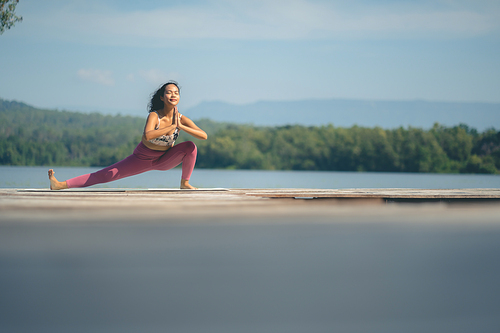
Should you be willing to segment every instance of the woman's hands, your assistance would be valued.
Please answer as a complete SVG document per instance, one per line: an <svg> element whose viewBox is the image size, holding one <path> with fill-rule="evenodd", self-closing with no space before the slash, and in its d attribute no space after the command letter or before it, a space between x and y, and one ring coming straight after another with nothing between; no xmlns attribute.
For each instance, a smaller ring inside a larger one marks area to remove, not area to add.
<svg viewBox="0 0 500 333"><path fill-rule="evenodd" d="M182 124L180 114L177 109L176 107L174 111L174 117L173 115L174 121L175 126L176 124L176 128L178 128L182 130L184 129L184 125Z"/></svg>
<svg viewBox="0 0 500 333"><path fill-rule="evenodd" d="M172 121L172 126L173 124L176 128L179 127L180 122L179 113L177 107L175 107L173 112Z"/></svg>

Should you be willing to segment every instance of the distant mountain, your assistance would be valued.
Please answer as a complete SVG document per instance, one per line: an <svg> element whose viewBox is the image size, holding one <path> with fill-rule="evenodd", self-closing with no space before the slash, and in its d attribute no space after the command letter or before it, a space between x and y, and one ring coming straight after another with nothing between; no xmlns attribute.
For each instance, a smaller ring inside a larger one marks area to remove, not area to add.
<svg viewBox="0 0 500 333"><path fill-rule="evenodd" d="M497 129L500 128L500 103L435 102L425 101L373 101L338 99L330 99L326 100L276 101L262 101L250 104L239 105L222 102L204 102L196 106L180 111L193 119L207 118L214 121L244 124L245 123L261 126L276 126L292 124L301 124L307 126L318 126L332 124L337 127L350 127L356 124L363 127L373 127L378 126L386 129L409 126L427 129L432 127L435 122L448 126L453 126L463 123L480 131L493 127Z"/></svg>

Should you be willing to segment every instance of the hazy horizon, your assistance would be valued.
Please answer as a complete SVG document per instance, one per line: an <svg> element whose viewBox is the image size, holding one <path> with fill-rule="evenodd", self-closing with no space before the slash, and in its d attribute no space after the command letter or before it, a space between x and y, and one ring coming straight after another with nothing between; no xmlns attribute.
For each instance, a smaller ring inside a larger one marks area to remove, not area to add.
<svg viewBox="0 0 500 333"><path fill-rule="evenodd" d="M331 124L337 127L350 127L354 125L365 127L380 127L388 129L408 126L429 129L436 123L444 126L451 127L464 124L481 132L491 128L500 129L500 103L448 102L437 102L417 100L411 101L376 101L348 99L315 99L296 101L259 101L241 105L218 101L206 101L188 109L179 108L180 112L194 120L209 119L218 122L222 122L260 126L282 126L286 125L321 126ZM128 114L123 112L109 113L98 110L72 110L64 109L50 109L51 110L87 113L96 112L105 115L119 115L141 117L145 117L147 113L146 108L139 112ZM41 108L21 101L5 101L22 103L35 108ZM308 117L304 118L304 110L307 110Z"/></svg>

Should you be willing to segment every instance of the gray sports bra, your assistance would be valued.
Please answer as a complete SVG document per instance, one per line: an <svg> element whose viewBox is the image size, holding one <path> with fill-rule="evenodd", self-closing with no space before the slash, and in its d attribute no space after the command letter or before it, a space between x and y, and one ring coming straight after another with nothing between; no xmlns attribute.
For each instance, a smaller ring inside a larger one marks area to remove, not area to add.
<svg viewBox="0 0 500 333"><path fill-rule="evenodd" d="M177 127L172 135L163 135L153 139L149 140L150 143L161 146L173 146L178 136L179 130ZM160 122L160 118L158 113L155 111L153 111L157 114L158 118L158 124L156 128L154 129L159 129ZM182 114L180 114L179 117L182 118Z"/></svg>

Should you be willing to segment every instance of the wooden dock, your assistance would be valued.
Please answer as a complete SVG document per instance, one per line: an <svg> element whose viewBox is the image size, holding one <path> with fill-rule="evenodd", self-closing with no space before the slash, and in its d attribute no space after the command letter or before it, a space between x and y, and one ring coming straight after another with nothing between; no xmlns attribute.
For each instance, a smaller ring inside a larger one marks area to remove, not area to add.
<svg viewBox="0 0 500 333"><path fill-rule="evenodd" d="M339 214L353 218L363 216L402 217L426 216L426 214L445 211L453 218L461 221L469 215L455 214L459 208L468 212L473 219L488 217L492 217L492 221L500 220L500 189L302 189L216 189L186 190L153 188L155 189L124 189L89 188L58 191L40 189L0 189L0 206L1 220L9 219L36 220L64 220L70 216L74 219L101 220L117 219L134 220L155 220L167 215L176 221L193 219L214 218L228 218L234 220L264 217L280 217L303 221L306 217L312 221L314 217L331 218Z"/></svg>

